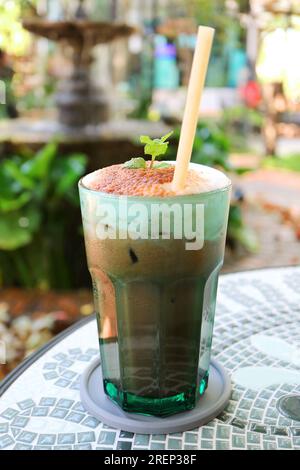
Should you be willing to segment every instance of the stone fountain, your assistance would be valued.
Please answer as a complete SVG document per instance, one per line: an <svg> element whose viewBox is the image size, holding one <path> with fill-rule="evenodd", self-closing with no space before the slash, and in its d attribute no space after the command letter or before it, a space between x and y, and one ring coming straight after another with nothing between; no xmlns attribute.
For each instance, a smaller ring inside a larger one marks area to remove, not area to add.
<svg viewBox="0 0 300 470"><path fill-rule="evenodd" d="M57 21L41 18L27 19L23 21L24 28L35 35L46 38L59 44L64 54L71 64L71 72L68 77L59 81L56 92L57 119L52 120L44 118L34 120L26 118L22 118L0 122L0 144L2 144L2 152L16 151L19 146L27 145L34 150L39 148L54 138L58 143L62 152L79 151L86 153L89 157L89 169L94 169L116 163L124 162L129 157L139 156L141 151L137 141L138 134L146 134L155 137L169 130L161 123L153 123L128 119L116 121L110 120L109 103L104 90L97 89L92 83L90 76L91 65L93 61L92 54L93 47L99 44L108 44L118 39L127 38L137 30L126 24L112 22L94 21L88 19L83 6L83 1L79 1L79 6L73 18L63 19Z"/></svg>
<svg viewBox="0 0 300 470"><path fill-rule="evenodd" d="M56 102L58 110L58 122L70 131L78 132L78 127L83 127L109 121L109 105L103 90L96 89L92 84L90 78L90 67L92 63L91 51L96 44L107 44L117 39L126 38L134 32L134 28L124 24L118 24L103 22L95 22L84 18L65 21L54 21L38 19L23 21L24 28L34 34L59 43L68 54L72 65L72 72L70 76L59 83L56 96Z"/></svg>

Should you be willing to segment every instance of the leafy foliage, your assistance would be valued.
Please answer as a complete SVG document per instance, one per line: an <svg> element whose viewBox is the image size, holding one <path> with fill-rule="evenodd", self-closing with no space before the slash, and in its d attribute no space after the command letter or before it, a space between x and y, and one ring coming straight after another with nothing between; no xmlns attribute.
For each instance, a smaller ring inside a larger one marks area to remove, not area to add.
<svg viewBox="0 0 300 470"><path fill-rule="evenodd" d="M248 136L252 133L260 133L262 128L264 119L262 113L256 109L250 108L244 105L240 105L228 108L223 111L220 125L228 137L230 137L230 146L233 151L241 151L243 152L248 150Z"/></svg>
<svg viewBox="0 0 300 470"><path fill-rule="evenodd" d="M11 283L27 287L69 287L71 277L67 266L64 262L64 250L67 244L66 233L73 222L71 209L75 206L77 213L79 204L77 185L78 180L85 170L86 158L83 154L74 154L67 156L58 154L57 145L52 141L34 155L28 154L15 155L4 159L0 162L0 281L4 286Z"/></svg>
<svg viewBox="0 0 300 470"><path fill-rule="evenodd" d="M246 250L252 253L256 253L258 250L258 245L257 238L254 232L250 228L246 226L243 220L242 210L240 205L235 202L230 207L228 225L228 240L234 242L233 245L236 242L240 243Z"/></svg>
<svg viewBox="0 0 300 470"><path fill-rule="evenodd" d="M300 154L294 154L296 155L291 155L283 157L269 157L264 160L264 167L269 168L274 168L287 170L292 171L300 172Z"/></svg>
<svg viewBox="0 0 300 470"><path fill-rule="evenodd" d="M148 136L141 136L140 139L141 143L145 144L144 153L151 156L153 162L158 156L165 155L167 151L169 144L167 141L172 134L173 134L173 130L167 134L159 139L152 139Z"/></svg>
<svg viewBox="0 0 300 470"><path fill-rule="evenodd" d="M248 170L245 168L233 168L229 160L229 153L231 146L229 138L222 128L218 123L211 121L198 123L192 154L192 162L205 165L219 168L226 172L231 172L242 173ZM228 239L239 243L250 252L256 252L258 247L256 237L252 230L244 223L240 202L233 199L230 206L228 229ZM173 145L170 150L171 157L175 159L178 145ZM174 143L179 141L180 131L178 128L174 134Z"/></svg>
<svg viewBox="0 0 300 470"><path fill-rule="evenodd" d="M148 136L144 135L140 137L140 142L145 144L144 151L145 155L150 155L152 160L151 163L152 168L155 162L155 159L159 156L165 155L168 149L169 143L170 142L166 142L173 133L172 131L160 138L152 139ZM137 158L134 158L124 164L124 168L136 169L147 168L145 160L141 157ZM159 169L160 168L165 168L169 165L165 164L167 163L159 164L158 163L153 167Z"/></svg>
<svg viewBox="0 0 300 470"><path fill-rule="evenodd" d="M24 9L26 10L25 0L21 0L17 1L2 1L0 4L1 32L1 47L10 54L16 55L20 55L24 53L30 44L30 35L22 26L21 20Z"/></svg>
<svg viewBox="0 0 300 470"><path fill-rule="evenodd" d="M224 132L214 123L210 123L209 125L199 124L197 128L192 157L193 162L211 166L221 166L225 171L229 171L231 169L228 158L230 146L230 142Z"/></svg>
<svg viewBox="0 0 300 470"><path fill-rule="evenodd" d="M143 157L139 157L137 158L133 158L130 160L124 163L124 167L130 169L146 169L146 162Z"/></svg>
<svg viewBox="0 0 300 470"><path fill-rule="evenodd" d="M192 157L192 162L215 167L219 167L226 171L232 170L229 160L229 155L230 143L228 138L216 122L200 122L197 127L193 148ZM171 147L170 152L171 158L176 159L177 145ZM180 129L177 129L174 134L174 143L178 144L180 135Z"/></svg>

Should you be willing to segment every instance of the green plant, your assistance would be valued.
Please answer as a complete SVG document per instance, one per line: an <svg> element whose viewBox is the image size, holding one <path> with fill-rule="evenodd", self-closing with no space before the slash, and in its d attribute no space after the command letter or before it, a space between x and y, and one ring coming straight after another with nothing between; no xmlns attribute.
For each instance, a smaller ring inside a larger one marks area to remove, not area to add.
<svg viewBox="0 0 300 470"><path fill-rule="evenodd" d="M229 155L230 143L227 137L220 127L215 123L211 122L209 123L200 123L197 128L194 144L192 158L193 162L211 166L217 166L222 168L228 172L231 168L229 161Z"/></svg>
<svg viewBox="0 0 300 470"><path fill-rule="evenodd" d="M266 168L271 168L282 169L292 171L300 172L300 154L296 154L294 155L290 155L283 157L268 157L264 159L263 166Z"/></svg>
<svg viewBox="0 0 300 470"><path fill-rule="evenodd" d="M263 115L260 111L256 109L250 108L244 105L239 105L237 106L231 107L224 110L222 117L222 125L226 127L227 125L231 126L236 124L237 125L246 122L250 126L254 128L260 128L263 124L264 120Z"/></svg>
<svg viewBox="0 0 300 470"><path fill-rule="evenodd" d="M229 154L231 147L231 142L228 136L219 123L214 121L202 122L197 125L197 128L193 147L192 158L192 162L215 167L219 167L226 171L234 171L238 173L242 173L249 170L246 168L233 168L229 159ZM173 146L168 157L175 159L176 157L176 151L180 135L180 129L177 129L174 133L174 141L177 145Z"/></svg>
<svg viewBox="0 0 300 470"><path fill-rule="evenodd" d="M86 164L86 158L83 154L59 155L56 143L51 142L35 154L24 152L20 155L14 155L4 159L0 163L0 285L19 285L25 287L37 287L42 288L59 287L66 288L71 286L71 274L66 261L65 251L68 244L68 234L70 230L77 231L79 226L73 226L78 210L79 202L77 188L78 179L83 174ZM76 211L72 211L72 207L76 207Z"/></svg>
<svg viewBox="0 0 300 470"><path fill-rule="evenodd" d="M224 110L220 121L220 125L230 140L231 148L237 151L248 151L248 145L247 141L250 132L260 132L263 125L263 121L264 119L262 114L259 110L253 109L243 105L238 105Z"/></svg>
<svg viewBox="0 0 300 470"><path fill-rule="evenodd" d="M257 238L254 232L250 228L246 226L243 219L242 208L237 202L232 202L230 208L229 212L228 227L228 232L227 236L229 242L233 245L237 242L241 244L246 250L252 253L256 253L258 250L258 243Z"/></svg>
<svg viewBox="0 0 300 470"><path fill-rule="evenodd" d="M144 150L144 154L151 156L150 168L163 168L168 167L168 164L163 162L161 163L154 161L159 157L161 158L162 155L165 155L168 149L169 145L168 139L170 138L174 131L172 131L160 138L152 139L148 136L144 135L140 136L140 142L145 145ZM124 166L125 168L134 169L146 169L147 165L145 159L141 157L133 158L125 163Z"/></svg>
<svg viewBox="0 0 300 470"><path fill-rule="evenodd" d="M192 162L219 168L227 172L234 172L240 174L249 170L246 168L233 168L229 160L229 152L231 147L231 143L223 128L217 123L212 121L198 123L192 154ZM250 252L256 252L258 247L257 240L255 235L251 228L246 225L243 219L242 208L239 202L233 200L230 207L228 227L228 238L239 243ZM170 150L171 158L175 159L180 133L178 128L174 133L174 144Z"/></svg>
<svg viewBox="0 0 300 470"><path fill-rule="evenodd" d="M21 18L23 13L27 10L28 12L28 5L24 4L30 2L20 1L2 1L0 5L1 31L1 47L10 54L17 55L21 55L26 51L30 44L30 34L22 26Z"/></svg>

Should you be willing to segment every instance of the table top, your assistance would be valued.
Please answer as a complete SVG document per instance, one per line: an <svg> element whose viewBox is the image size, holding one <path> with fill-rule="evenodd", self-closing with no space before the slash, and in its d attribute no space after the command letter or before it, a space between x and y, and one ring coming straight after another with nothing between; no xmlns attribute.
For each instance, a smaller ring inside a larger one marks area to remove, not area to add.
<svg viewBox="0 0 300 470"><path fill-rule="evenodd" d="M300 422L286 417L278 411L278 401L287 395L300 394L300 267L258 270L220 276L212 355L228 370L232 378L232 393L230 401L224 412L204 427L186 432L167 435L140 435L110 428L88 414L80 403L79 388L80 374L98 354L98 338L95 318L91 317L69 329L28 359L0 384L0 449L103 449L110 450L149 449L186 450L211 449L300 449Z"/></svg>

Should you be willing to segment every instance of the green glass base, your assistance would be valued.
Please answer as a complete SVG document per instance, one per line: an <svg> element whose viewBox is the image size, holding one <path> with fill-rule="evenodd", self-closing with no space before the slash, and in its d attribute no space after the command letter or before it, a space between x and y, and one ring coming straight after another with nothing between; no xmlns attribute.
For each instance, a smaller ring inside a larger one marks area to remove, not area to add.
<svg viewBox="0 0 300 470"><path fill-rule="evenodd" d="M206 372L199 385L198 394L195 387L191 388L188 392L184 392L176 395L164 398L141 397L135 394L119 390L115 384L105 379L103 382L104 386L104 390L110 399L120 406L124 411L128 412L141 414L149 416L155 416L164 417L193 409L199 396L203 395L207 387L209 374Z"/></svg>

